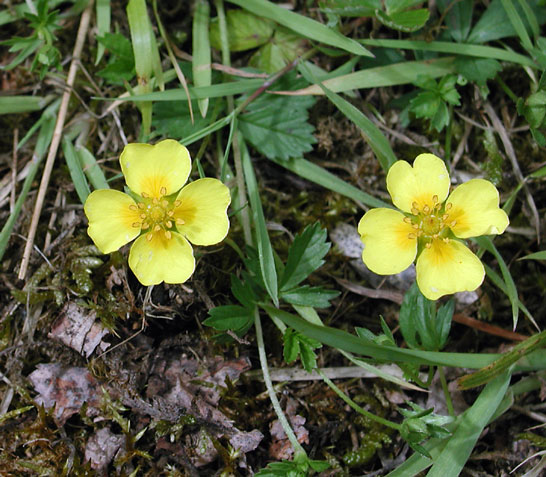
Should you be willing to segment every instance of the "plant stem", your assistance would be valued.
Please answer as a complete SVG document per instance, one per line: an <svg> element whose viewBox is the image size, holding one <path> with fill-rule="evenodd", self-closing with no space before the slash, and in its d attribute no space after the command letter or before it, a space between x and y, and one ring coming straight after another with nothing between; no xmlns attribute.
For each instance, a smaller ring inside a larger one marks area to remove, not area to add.
<svg viewBox="0 0 546 477"><path fill-rule="evenodd" d="M297 456L307 456L305 451L298 441L286 417L276 396L274 388L270 377L267 360L259 311L257 307L254 310L254 318L257 341L260 363L265 385L275 412L284 431L294 449L294 460L297 460Z"/></svg>
<svg viewBox="0 0 546 477"><path fill-rule="evenodd" d="M450 394L445 376L445 374L442 366L438 366L438 370L443 391L446 399L446 403L449 415L451 416L455 416L454 410Z"/></svg>
<svg viewBox="0 0 546 477"><path fill-rule="evenodd" d="M357 404L351 399L332 382L319 368L314 368L328 386L344 401L352 408L356 411L365 416L380 424L398 431L400 432L402 428L400 425L376 415L367 411Z"/></svg>

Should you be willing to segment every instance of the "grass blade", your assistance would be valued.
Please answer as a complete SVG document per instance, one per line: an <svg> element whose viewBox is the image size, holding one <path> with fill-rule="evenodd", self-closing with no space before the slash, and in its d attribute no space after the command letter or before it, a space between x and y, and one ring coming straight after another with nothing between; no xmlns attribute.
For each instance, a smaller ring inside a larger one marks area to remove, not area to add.
<svg viewBox="0 0 546 477"><path fill-rule="evenodd" d="M533 48L532 43L526 28L521 18L512 1L513 0L501 0L502 5L505 10L509 20L517 33L523 46L527 51L531 51Z"/></svg>
<svg viewBox="0 0 546 477"><path fill-rule="evenodd" d="M52 100L53 96L40 97L36 96L25 96L21 95L19 96L6 96L0 97L0 114L11 114L22 113L40 110L42 109Z"/></svg>
<svg viewBox="0 0 546 477"><path fill-rule="evenodd" d="M82 169L87 176L94 189L108 189L109 185L102 170L98 164L93 154L85 147L76 147L76 152Z"/></svg>
<svg viewBox="0 0 546 477"><path fill-rule="evenodd" d="M259 193L258 186L248 151L241 134L239 140L241 152L243 169L248 192L255 232L261 272L266 289L274 304L278 307L278 286L277 275L274 260L273 251L268 234L264 215Z"/></svg>
<svg viewBox="0 0 546 477"><path fill-rule="evenodd" d="M209 30L210 8L208 0L197 0L197 2L194 14L192 31L193 39L192 47L193 59L192 64L193 80L195 87L206 87L211 85L211 50L209 36ZM209 97L198 99L198 106L201 113L202 117L206 117L209 101Z"/></svg>
<svg viewBox="0 0 546 477"><path fill-rule="evenodd" d="M78 155L70 139L65 136L62 140L62 147L65 158L75 189L82 204L84 204L90 192L89 186L86 179L81 166Z"/></svg>
<svg viewBox="0 0 546 477"><path fill-rule="evenodd" d="M98 36L102 36L106 33L110 32L111 15L110 0L96 0L96 22L97 24ZM99 63L103 55L105 50L105 46L99 42L97 46L97 54L95 62L95 66Z"/></svg>
<svg viewBox="0 0 546 477"><path fill-rule="evenodd" d="M357 42L344 36L340 33L316 21L285 9L266 0L228 0L231 2L251 12L258 16L267 18L276 22L303 36L315 41L339 48L359 56L374 56L369 51Z"/></svg>

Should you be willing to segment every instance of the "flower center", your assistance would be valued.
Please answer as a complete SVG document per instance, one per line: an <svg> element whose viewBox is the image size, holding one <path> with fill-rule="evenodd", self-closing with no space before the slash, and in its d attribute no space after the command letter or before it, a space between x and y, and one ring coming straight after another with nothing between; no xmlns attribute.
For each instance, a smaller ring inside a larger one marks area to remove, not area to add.
<svg viewBox="0 0 546 477"><path fill-rule="evenodd" d="M450 227L453 227L457 222L453 220L449 220L449 212L452 207L451 203L446 204L444 208L438 200L438 198L435 194L432 198L432 207L426 204L420 208L417 202L413 202L411 212L412 216L405 217L404 221L412 225L414 231L408 234L409 239L413 239L417 238L423 241L427 248L431 246L432 241L438 239L449 241L447 236Z"/></svg>
<svg viewBox="0 0 546 477"><path fill-rule="evenodd" d="M166 198L167 189L163 186L160 190L160 197L149 198L149 195L143 192L141 196L143 200L135 205L133 204L128 207L132 211L138 211L140 220L132 224L133 227L139 228L143 231L147 230L146 238L149 242L156 236L165 238L168 240L172 238L172 231L175 231L175 225L184 225L184 220L180 218L175 218L175 209L182 204L179 200L172 201Z"/></svg>

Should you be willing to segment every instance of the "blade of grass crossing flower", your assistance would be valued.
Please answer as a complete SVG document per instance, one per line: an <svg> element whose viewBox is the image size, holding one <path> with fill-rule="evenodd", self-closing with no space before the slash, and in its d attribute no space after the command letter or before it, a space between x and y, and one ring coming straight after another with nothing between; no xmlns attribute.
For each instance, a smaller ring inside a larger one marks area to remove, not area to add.
<svg viewBox="0 0 546 477"><path fill-rule="evenodd" d="M233 116L234 115L230 114L221 119L216 121L203 129L192 134L181 140L181 143L186 146L191 144L228 125L232 120Z"/></svg>
<svg viewBox="0 0 546 477"><path fill-rule="evenodd" d="M509 50L482 45L477 45L466 43L458 43L439 41L435 41L429 42L416 40L378 39L363 39L358 41L365 45L378 47L424 51L430 51L483 58L490 58L520 64L526 66L534 66L533 61L528 57Z"/></svg>
<svg viewBox="0 0 546 477"><path fill-rule="evenodd" d="M338 176L329 172L323 168L303 158L292 158L294 159L283 160L277 159L272 161L308 180L351 199L362 203L370 207L383 207L392 208L392 206L364 192L339 178Z"/></svg>
<svg viewBox="0 0 546 477"><path fill-rule="evenodd" d="M65 136L62 140L61 144L67 165L77 194L82 204L84 204L87 198L90 193L90 189L81 166L79 157L71 141Z"/></svg>
<svg viewBox="0 0 546 477"><path fill-rule="evenodd" d="M433 465L426 477L455 477L459 476L479 437L489 420L500 404L507 391L511 376L511 372L507 371L487 384L474 403L459 419L459 425L443 450L435 460Z"/></svg>
<svg viewBox="0 0 546 477"><path fill-rule="evenodd" d="M532 43L526 28L521 18L518 13L512 0L501 0L501 2L511 23L520 39L524 48L529 51L533 49Z"/></svg>
<svg viewBox="0 0 546 477"><path fill-rule="evenodd" d="M0 261L1 261L7 247L9 239L31 187L40 165L49 147L52 138L55 125L56 117L54 113L56 109L52 113L48 111L42 115L43 120L39 132L30 168L27 176L24 181L20 194L14 206L14 210L10 214L3 227L0 233Z"/></svg>
<svg viewBox="0 0 546 477"><path fill-rule="evenodd" d="M105 177L103 172L92 153L86 147L76 147L75 149L78 156L81 167L87 176L94 189L108 189L109 185Z"/></svg>
<svg viewBox="0 0 546 477"><path fill-rule="evenodd" d="M229 1L258 16L267 18L276 22L292 30L298 34L315 41L339 48L359 56L374 56L369 51L357 42L326 26L316 21L285 9L271 2L264 0L229 0Z"/></svg>
<svg viewBox="0 0 546 477"><path fill-rule="evenodd" d="M209 35L210 6L208 0L197 0L193 19L192 36L192 49L193 57L192 64L193 80L196 87L206 87L211 85L211 51ZM209 98L203 98L198 100L198 106L202 117L206 117L209 102Z"/></svg>
<svg viewBox="0 0 546 477"><path fill-rule="evenodd" d="M320 82L318 85L324 92L330 101L349 119L360 129L362 135L374 152L384 171L387 172L391 166L397 159L387 139L382 133L377 126L360 111L342 97L331 91ZM317 84L316 78L306 66L300 63L299 67L301 72L312 82Z"/></svg>
<svg viewBox="0 0 546 477"><path fill-rule="evenodd" d="M520 258L519 260L546 260L546 250L543 250L538 252L532 253L530 254Z"/></svg>
<svg viewBox="0 0 546 477"><path fill-rule="evenodd" d="M111 15L110 0L96 0L96 19L98 34L100 36L110 32ZM98 43L97 50L97 54L95 62L95 66L99 63L105 51L105 47L102 43Z"/></svg>
<svg viewBox="0 0 546 477"><path fill-rule="evenodd" d="M266 289L274 304L278 307L278 283L272 247L269 238L255 174L246 145L241 134L238 138L241 151L242 164L251 208L257 245L262 276Z"/></svg>
<svg viewBox="0 0 546 477"><path fill-rule="evenodd" d="M518 320L518 313L519 309L518 304L519 302L516 285L504 260L494 245L490 238L486 236L478 237L473 239L479 246L494 255L498 262L506 287L506 293L510 301L512 307L513 327L515 330Z"/></svg>

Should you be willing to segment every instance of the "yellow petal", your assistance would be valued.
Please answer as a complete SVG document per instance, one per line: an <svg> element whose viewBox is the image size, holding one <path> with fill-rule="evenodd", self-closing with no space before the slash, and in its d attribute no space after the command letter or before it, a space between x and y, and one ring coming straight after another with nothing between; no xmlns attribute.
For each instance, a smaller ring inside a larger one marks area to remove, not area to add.
<svg viewBox="0 0 546 477"><path fill-rule="evenodd" d="M450 240L446 243L442 240L434 240L429 248L424 248L417 260L416 271L418 286L425 297L433 301L444 295L464 291L473 291L482 284L485 274L483 265L477 256L470 251L465 245L455 240Z"/></svg>
<svg viewBox="0 0 546 477"><path fill-rule="evenodd" d="M364 244L362 258L367 267L375 273L382 275L396 274L403 271L414 261L417 251L417 241L412 226L404 221L404 215L397 211L385 208L376 208L368 211L359 222L358 231Z"/></svg>
<svg viewBox="0 0 546 477"><path fill-rule="evenodd" d="M133 224L140 224L139 215L136 206L135 201L128 195L119 191L107 189L100 189L92 192L88 197L84 206L84 210L89 222L88 233L98 248L105 254L115 251L138 236L141 230L140 226L134 226ZM129 207L133 206L134 210Z"/></svg>
<svg viewBox="0 0 546 477"><path fill-rule="evenodd" d="M446 198L449 192L450 182L449 175L446 167L444 161L431 153L417 155L412 168L406 161L398 161L392 165L387 174L387 188L391 196L394 205L405 212L410 213L414 202L416 202L420 210L427 204L431 209L434 206L433 197L437 197L438 202L442 203Z"/></svg>
<svg viewBox="0 0 546 477"><path fill-rule="evenodd" d="M177 233L171 233L171 238L167 239L162 231L151 234L151 240L147 239L148 234L144 234L135 241L131 248L129 256L129 266L139 281L146 286L155 285L162 282L171 283L182 283L189 279L195 268L195 261L191 246L186 239Z"/></svg>
<svg viewBox="0 0 546 477"><path fill-rule="evenodd" d="M126 145L120 157L120 164L128 186L132 191L140 195L144 193L152 197L159 197L177 192L187 181L191 168L191 160L188 150L175 140L168 139L153 145L137 143Z"/></svg>
<svg viewBox="0 0 546 477"><path fill-rule="evenodd" d="M229 222L227 214L227 208L231 201L229 189L221 181L211 178L204 178L195 181L185 186L178 195L177 200L181 204L174 210L177 230L195 245L210 245L218 243L226 237L229 227Z"/></svg>
<svg viewBox="0 0 546 477"><path fill-rule="evenodd" d="M446 221L455 235L460 238L466 238L492 234L502 234L510 222L507 215L499 206L499 192L491 182L481 179L473 179L456 187L447 200L446 207L451 203L452 207L447 212L449 217ZM452 221L456 221L454 225L450 225Z"/></svg>

